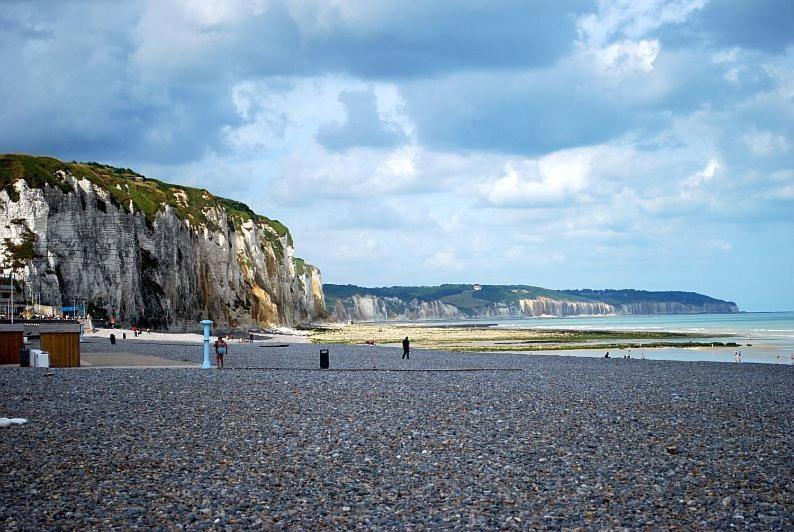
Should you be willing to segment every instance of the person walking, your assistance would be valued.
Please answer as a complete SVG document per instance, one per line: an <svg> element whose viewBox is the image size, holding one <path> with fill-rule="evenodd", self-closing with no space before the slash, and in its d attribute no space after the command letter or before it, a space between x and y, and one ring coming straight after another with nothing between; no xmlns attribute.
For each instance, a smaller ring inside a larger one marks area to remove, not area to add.
<svg viewBox="0 0 794 532"><path fill-rule="evenodd" d="M218 363L218 367L221 371L223 368L223 357L227 353L228 345L220 334L214 344L215 350L216 355Z"/></svg>
<svg viewBox="0 0 794 532"><path fill-rule="evenodd" d="M402 359L410 359L409 353L410 349L410 345L409 338L406 336L404 340L402 342L403 352Z"/></svg>

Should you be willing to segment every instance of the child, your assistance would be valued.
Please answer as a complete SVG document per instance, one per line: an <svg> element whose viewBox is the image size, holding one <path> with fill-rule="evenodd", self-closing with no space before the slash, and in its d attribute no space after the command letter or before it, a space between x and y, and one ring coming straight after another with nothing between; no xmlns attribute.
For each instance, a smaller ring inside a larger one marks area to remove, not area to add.
<svg viewBox="0 0 794 532"><path fill-rule="evenodd" d="M217 359L218 363L218 367L221 371L223 368L223 358L226 353L228 348L227 343L223 340L223 335L219 335L218 338L214 344Z"/></svg>

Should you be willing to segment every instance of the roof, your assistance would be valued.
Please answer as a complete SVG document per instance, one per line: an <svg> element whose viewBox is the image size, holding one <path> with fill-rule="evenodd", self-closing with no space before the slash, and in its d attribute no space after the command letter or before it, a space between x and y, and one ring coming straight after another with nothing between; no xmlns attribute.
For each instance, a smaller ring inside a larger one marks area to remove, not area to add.
<svg viewBox="0 0 794 532"><path fill-rule="evenodd" d="M47 323L49 324L42 324L38 326L38 331L41 333L80 333L80 324L71 323L55 324Z"/></svg>

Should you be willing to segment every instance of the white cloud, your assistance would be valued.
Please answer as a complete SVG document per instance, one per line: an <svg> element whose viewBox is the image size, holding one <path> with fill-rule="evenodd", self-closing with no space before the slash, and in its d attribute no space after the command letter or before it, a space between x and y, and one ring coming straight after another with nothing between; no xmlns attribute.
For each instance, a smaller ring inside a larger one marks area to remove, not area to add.
<svg viewBox="0 0 794 532"><path fill-rule="evenodd" d="M342 28L355 34L378 27L384 23L384 12L382 4L373 0L323 0L319 2L315 0L290 0L286 2L288 11L298 26L300 32L306 37L320 36Z"/></svg>
<svg viewBox="0 0 794 532"><path fill-rule="evenodd" d="M203 67L209 55L234 41L236 36L235 26L249 17L263 13L267 7L267 2L258 0L182 0L172 1L148 0L135 30L136 47L132 55L132 61L144 79L153 80L178 76L187 70Z"/></svg>
<svg viewBox="0 0 794 532"><path fill-rule="evenodd" d="M708 248L714 251L724 252L728 252L732 251L733 247L731 243L721 239L712 239L707 242Z"/></svg>
<svg viewBox="0 0 794 532"><path fill-rule="evenodd" d="M790 201L794 200L794 184L774 188L768 193L768 198L775 200L779 200Z"/></svg>
<svg viewBox="0 0 794 532"><path fill-rule="evenodd" d="M655 61L661 50L661 43L655 39L649 40L645 39L636 42L628 40L619 41L602 48L597 48L592 51L599 63L606 71L620 75L632 74L638 72L648 73L652 70Z"/></svg>
<svg viewBox="0 0 794 532"><path fill-rule="evenodd" d="M346 118L346 108L339 98L340 94L361 91L374 97L378 115L385 123L394 124L410 137L415 136L415 126L405 113L399 89L391 83L367 83L348 77L324 76L320 77L288 78L276 77L238 82L231 89L231 100L236 112L242 123L223 127L222 136L228 146L239 152L264 149L286 153L314 144L318 128L324 124L345 122Z"/></svg>
<svg viewBox="0 0 794 532"><path fill-rule="evenodd" d="M352 149L342 153L329 151L318 145L308 143L303 149L296 149L286 158L279 174L271 183L271 191L281 201L310 203L319 199L364 197L396 193L408 189L416 182L418 175L416 165L417 147L409 146L392 150L361 148Z"/></svg>
<svg viewBox="0 0 794 532"><path fill-rule="evenodd" d="M684 181L684 185L689 188L696 188L712 180L718 173L721 169L721 166L719 162L716 158L711 158L702 170L695 173L690 176Z"/></svg>
<svg viewBox="0 0 794 532"><path fill-rule="evenodd" d="M784 151L788 145L786 137L782 134L777 134L770 131L752 131L742 135L742 140L753 153L757 155L769 155L778 152Z"/></svg>
<svg viewBox="0 0 794 532"><path fill-rule="evenodd" d="M573 196L583 192L588 184L588 177L593 151L589 149L576 149L557 152L538 159L510 160L504 164L504 173L501 177L491 180L480 187L480 193L489 204L501 206L512 206L552 205L567 201Z"/></svg>
<svg viewBox="0 0 794 532"><path fill-rule="evenodd" d="M707 0L599 0L598 13L588 14L578 19L577 26L580 40L590 45L598 47L603 46L616 36L622 35L632 39L637 39L664 25L681 23L687 20L692 13L704 7Z"/></svg>
<svg viewBox="0 0 794 532"><path fill-rule="evenodd" d="M458 258L454 250L449 249L439 251L428 258L425 262L426 265L435 268L447 270L461 270L463 267L463 263Z"/></svg>

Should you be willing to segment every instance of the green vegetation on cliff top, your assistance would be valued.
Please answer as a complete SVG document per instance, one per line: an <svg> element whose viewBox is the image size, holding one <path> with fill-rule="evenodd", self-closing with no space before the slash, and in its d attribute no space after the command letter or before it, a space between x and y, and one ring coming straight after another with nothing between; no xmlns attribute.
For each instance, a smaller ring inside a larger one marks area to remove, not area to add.
<svg viewBox="0 0 794 532"><path fill-rule="evenodd" d="M468 310L498 302L509 302L540 297L547 297L559 300L582 301L588 301L585 298L563 292L533 286L515 285L483 285L476 292L470 284L445 284L438 286L401 286L374 288L369 288L352 285L344 285L324 284L324 292L327 300L332 306L337 299L345 299L354 295L371 295L379 297L394 297L409 301L414 299L425 302L438 301L453 305L462 310Z"/></svg>
<svg viewBox="0 0 794 532"><path fill-rule="evenodd" d="M18 201L18 194L13 185L19 180L23 180L32 188L42 188L46 185L56 187L66 193L74 190L69 180L57 175L60 170L79 179L86 179L110 193L110 202L128 212L131 204L135 212L142 212L149 223L153 222L158 211L164 211L166 205L170 206L177 217L194 225L207 227L217 231L218 225L208 218L208 211L222 207L226 211L231 227L236 228L251 219L270 228L266 236L275 249L281 249L280 237L286 237L289 245L293 244L291 235L286 227L278 221L256 214L244 203L214 196L206 190L172 184L148 178L128 168L119 168L94 162L83 163L65 162L49 157L32 156L23 154L0 154L0 191L6 191L12 201Z"/></svg>
<svg viewBox="0 0 794 532"><path fill-rule="evenodd" d="M481 285L479 290L474 290L472 284L445 284L438 286L400 286L371 288L349 285L323 284L327 307L332 309L338 299L346 299L354 295L370 295L378 297L394 297L405 301L416 300L426 302L439 301L455 306L463 312L470 312L479 307L497 303L510 303L523 299L535 299L539 297L545 297L559 301L584 302L602 302L617 306L636 303L677 303L698 306L709 304L720 306L735 306L733 302L728 302L697 293L676 291L662 291L654 292L638 290L555 290L525 285Z"/></svg>

